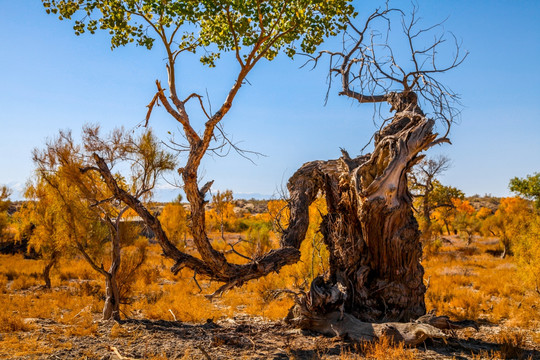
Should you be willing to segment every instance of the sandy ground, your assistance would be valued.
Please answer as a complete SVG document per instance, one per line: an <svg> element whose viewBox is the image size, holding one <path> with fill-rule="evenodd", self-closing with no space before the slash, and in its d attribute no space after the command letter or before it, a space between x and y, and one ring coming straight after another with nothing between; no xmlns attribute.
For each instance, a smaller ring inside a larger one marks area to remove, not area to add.
<svg viewBox="0 0 540 360"><path fill-rule="evenodd" d="M21 343L30 338L45 342L54 338L55 349L23 356L13 356L8 349L0 349L0 358L40 359L205 359L328 359L361 358L362 352L357 345L340 338L331 338L292 328L280 321L274 322L248 316L222 320L215 323L210 321L205 324L191 324L170 321L128 320L117 323L113 321L99 321L97 333L91 336L65 336L61 328L70 327L49 320L31 319L36 327L32 332L18 333ZM482 359L489 353L500 352L502 348L497 342L497 334L503 329L499 326L488 324L482 324L478 331L467 329L447 333L448 339L429 340L419 346L408 350L416 359ZM538 339L538 332L523 330L523 340L519 347L505 350L507 358L540 359L540 344L533 342L533 338Z"/></svg>

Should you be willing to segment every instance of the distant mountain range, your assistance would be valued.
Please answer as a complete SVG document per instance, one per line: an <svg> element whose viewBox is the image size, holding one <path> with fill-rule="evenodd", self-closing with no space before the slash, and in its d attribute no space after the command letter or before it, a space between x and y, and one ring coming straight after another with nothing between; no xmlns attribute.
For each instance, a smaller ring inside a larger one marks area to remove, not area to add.
<svg viewBox="0 0 540 360"><path fill-rule="evenodd" d="M153 200L157 202L169 202L175 200L181 192L179 189L166 184L167 185L159 185L154 191L154 196ZM4 184L12 190L12 194L9 198L13 201L18 201L25 200L23 195L24 189L25 184L18 182L11 182L11 183ZM276 198L275 196L269 194L253 193L233 193L234 199L238 200L241 199L249 200L251 199L260 200L264 200ZM183 191L182 194L185 198Z"/></svg>
<svg viewBox="0 0 540 360"><path fill-rule="evenodd" d="M158 188L154 192L153 200L157 202L169 202L177 198L180 193L182 193L184 200L182 201L186 201L183 192L176 188ZM243 199L248 200L252 199L259 200L266 200L276 198L275 196L269 194L253 193L239 193L233 192L233 196L235 200Z"/></svg>

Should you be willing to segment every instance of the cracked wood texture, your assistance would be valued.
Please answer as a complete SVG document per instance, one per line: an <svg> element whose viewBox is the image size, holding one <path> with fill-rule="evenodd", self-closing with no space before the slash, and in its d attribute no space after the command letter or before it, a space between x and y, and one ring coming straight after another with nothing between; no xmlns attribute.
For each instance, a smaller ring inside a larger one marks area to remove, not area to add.
<svg viewBox="0 0 540 360"><path fill-rule="evenodd" d="M326 196L328 213L324 218L320 229L330 253L330 273L313 281L310 290L297 306L294 323L320 332L320 326L312 325L334 312L345 313L365 322L408 322L425 314L423 268L420 263L422 251L419 239L420 234L412 209L412 200L407 187L407 173L415 163L421 159L420 152L434 145L437 134L433 132L434 121L426 118L416 103L415 94L392 93L387 97L395 114L391 122L375 134L374 150L371 154L350 158L345 151L339 160L309 162L302 166L289 181L289 189L291 193L291 223L282 240L282 246L298 247L302 238L290 235L299 231L304 233L307 226L307 208L320 191Z"/></svg>

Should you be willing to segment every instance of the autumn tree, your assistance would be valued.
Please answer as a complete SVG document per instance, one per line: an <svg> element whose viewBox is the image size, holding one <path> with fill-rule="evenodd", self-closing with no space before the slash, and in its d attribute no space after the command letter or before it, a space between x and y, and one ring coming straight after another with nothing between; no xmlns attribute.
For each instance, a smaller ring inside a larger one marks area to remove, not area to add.
<svg viewBox="0 0 540 360"><path fill-rule="evenodd" d="M234 204L232 203L233 199L233 194L231 190L225 190L224 192L218 191L212 197L212 201L211 203L215 212L216 217L219 225L221 234L221 238L224 239L224 230L225 224L231 221L234 217Z"/></svg>
<svg viewBox="0 0 540 360"><path fill-rule="evenodd" d="M530 200L535 200L535 207L540 210L540 173L535 173L532 175L527 175L526 178L520 178L516 177L510 180L509 187L511 191L516 193Z"/></svg>
<svg viewBox="0 0 540 360"><path fill-rule="evenodd" d="M466 245L469 246L472 242L474 234L480 230L480 223L476 215L477 213L472 205L466 200L462 200L458 198L454 198L452 202L455 213L453 223L455 229L459 232L461 237L465 237Z"/></svg>
<svg viewBox="0 0 540 360"><path fill-rule="evenodd" d="M531 215L527 220L528 226L516 235L513 244L513 250L519 270L519 275L524 281L525 285L535 290L538 295L540 295L540 215L537 213Z"/></svg>
<svg viewBox="0 0 540 360"><path fill-rule="evenodd" d="M484 221L484 225L493 236L498 237L503 249L501 256L503 258L512 253L512 247L515 240L519 235L527 231L531 214L531 209L527 201L523 199L515 197L508 198L502 198L499 206L494 215L489 217Z"/></svg>
<svg viewBox="0 0 540 360"><path fill-rule="evenodd" d="M442 185L439 181L433 181L434 188L431 196L433 203L432 208L433 206L432 216L435 221L439 223L439 228L440 230L443 226L449 236L451 235L451 231L450 227L454 220L456 211L455 210L455 200L462 200L466 197L463 192L455 187Z"/></svg>
<svg viewBox="0 0 540 360"><path fill-rule="evenodd" d="M0 186L0 239L3 239L6 228L7 229L9 222L8 210L11 203L9 200L11 194L11 190L7 186L3 185L4 186Z"/></svg>
<svg viewBox="0 0 540 360"><path fill-rule="evenodd" d="M164 171L171 170L174 165L173 157L159 148L157 140L149 130L136 139L122 130L116 130L106 137L102 137L97 126L84 127L82 146L75 143L70 133L61 131L59 137L47 143L44 150L35 150L33 155L37 168L37 175L40 182L46 183L53 195L56 208L46 208L50 211L56 211L55 216L62 219L61 225L66 229L70 242L90 265L93 269L104 277L106 286L106 297L103 312L103 319L119 319L123 284L119 281L119 277L126 279L141 265L145 258L145 243L139 243L134 253L130 254L130 269L123 260L122 249L128 245L133 245L138 237L139 230L133 224L126 221L124 215L129 207L116 200L97 171L87 164L92 156L109 159L112 168L120 163L129 163L129 174L114 173L116 181L124 190L133 192L136 199L148 200L159 176ZM52 239L41 236L42 244L48 244ZM109 268L105 269L105 262L109 262Z"/></svg>
<svg viewBox="0 0 540 360"><path fill-rule="evenodd" d="M411 184L411 192L415 198L419 199L419 210L422 214L423 222L421 227L422 233L430 233L431 223L431 217L433 210L439 207L452 205L449 201L444 201L440 196L440 188L435 188L439 184L437 177L449 169L450 165L450 159L445 156L441 156L434 158L427 158L423 159L415 166L411 172L410 180ZM432 193L436 190L439 190L437 194L437 191L432 197Z"/></svg>
<svg viewBox="0 0 540 360"><path fill-rule="evenodd" d="M186 247L186 238L189 232L188 225L188 213L179 200L165 205L159 217L159 219L166 234L171 241L182 251L184 251Z"/></svg>
<svg viewBox="0 0 540 360"><path fill-rule="evenodd" d="M28 200L20 210L15 215L15 221L17 224L19 237L28 239L28 250L33 250L40 255L44 262L42 276L45 283L45 288L50 289L51 285L50 271L58 264L61 257L66 258L72 253L72 247L70 242L71 232L67 222L69 221L66 217L67 212L64 211L64 201L58 197L56 192L45 180L30 181L25 188L24 196Z"/></svg>
<svg viewBox="0 0 540 360"><path fill-rule="evenodd" d="M156 94L148 105L147 122L156 105L161 104L172 118L180 124L182 133L186 140L185 144L176 144L179 153L183 155L182 164L178 171L182 179L184 192L190 205L190 229L199 257L195 257L179 250L168 238L161 224L130 191L121 187L110 169L110 161L99 154L93 155L91 167L101 174L114 197L134 209L153 231L166 256L176 261L171 271L176 274L181 268L188 267L200 275L225 283L218 293L249 280L263 276L300 259L299 243L302 239L284 241L282 248L262 255L247 264L229 263L224 255L213 247L206 230L205 199L213 181L200 185L199 167L204 156L209 152L221 149L228 144L237 151L241 151L224 136L221 124L248 75L260 61L272 60L281 52L292 58L298 50L312 54L325 37L335 35L344 27L345 19L354 12L348 0L326 1L202 1L198 2L145 0L137 2L116 0L110 1L86 0L42 0L47 11L59 15L61 19L73 19L75 34L105 30L111 34L112 48L134 42L151 50L156 39L165 52L168 83L166 87L156 80ZM230 90L214 113L204 107L201 95L178 87L176 66L189 53L199 53L203 64L214 66L222 53L231 53L236 61L235 77ZM194 101L202 108L203 119L191 119L188 106Z"/></svg>

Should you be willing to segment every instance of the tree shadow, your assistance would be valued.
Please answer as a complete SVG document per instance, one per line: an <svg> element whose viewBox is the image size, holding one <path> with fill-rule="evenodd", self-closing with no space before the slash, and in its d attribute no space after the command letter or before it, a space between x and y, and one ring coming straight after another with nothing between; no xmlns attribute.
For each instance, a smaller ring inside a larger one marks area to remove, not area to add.
<svg viewBox="0 0 540 360"><path fill-rule="evenodd" d="M209 318L205 324L191 324L180 321L154 320L144 319L127 319L118 321L121 324L126 324L142 326L149 332L157 332L157 331L175 334L188 338L192 335L196 336L209 331L222 328L221 326L215 323Z"/></svg>
<svg viewBox="0 0 540 360"><path fill-rule="evenodd" d="M481 354L491 354L497 352L502 352L503 358L510 359L540 359L540 351L521 348L516 346L505 346L501 344L473 338L465 339L460 339L455 337L451 337L446 339L430 339L425 342L423 346L421 344L416 348L420 351L430 350L442 355L451 356L457 360L464 359L470 359L472 355L477 356Z"/></svg>
<svg viewBox="0 0 540 360"><path fill-rule="evenodd" d="M250 323L247 318L229 323L217 324L210 319L204 324L193 324L176 321L138 319L120 320L120 324L128 324L132 326L140 326L150 333L166 333L191 342L197 348L201 348L200 342L204 340L204 348L213 356L216 351L234 351L236 355L243 354L247 351L254 355L258 353L264 358L276 360L295 359L323 359L329 356L340 356L344 352L362 354L357 342L348 341L344 339L327 342L331 338L309 331L299 331L292 335L286 335L291 328L279 322ZM473 338L461 339L453 334L445 339L429 339L414 348L421 353L425 353L425 357L432 357L436 354L457 359L470 359L474 356L489 355L498 352L503 358L514 359L540 359L540 351L536 349L530 349ZM295 342L303 338L312 344L307 346ZM496 326L486 321L482 326ZM265 341L271 336L275 341L270 343Z"/></svg>

